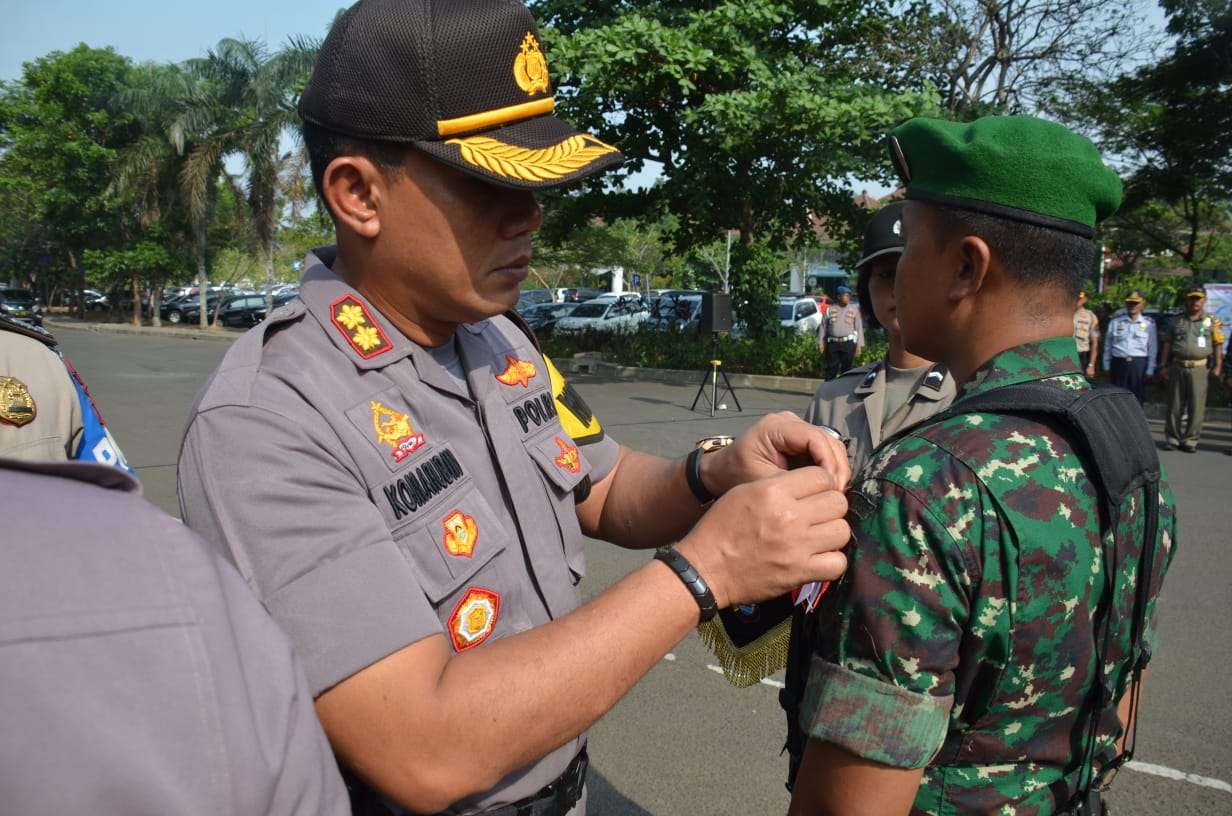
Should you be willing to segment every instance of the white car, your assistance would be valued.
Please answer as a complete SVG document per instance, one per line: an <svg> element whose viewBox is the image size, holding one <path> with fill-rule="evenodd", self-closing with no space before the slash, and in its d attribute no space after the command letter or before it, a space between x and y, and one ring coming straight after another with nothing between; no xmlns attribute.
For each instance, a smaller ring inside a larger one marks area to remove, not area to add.
<svg viewBox="0 0 1232 816"><path fill-rule="evenodd" d="M793 298L781 298L778 305L778 318L781 326L792 328L798 334L815 333L821 325L822 315L816 300L810 297L805 297Z"/></svg>
<svg viewBox="0 0 1232 816"><path fill-rule="evenodd" d="M557 321L554 329L556 336L581 334L585 332L624 333L637 331L648 318L650 313L647 305L639 295L627 294L605 294L581 303L570 313Z"/></svg>

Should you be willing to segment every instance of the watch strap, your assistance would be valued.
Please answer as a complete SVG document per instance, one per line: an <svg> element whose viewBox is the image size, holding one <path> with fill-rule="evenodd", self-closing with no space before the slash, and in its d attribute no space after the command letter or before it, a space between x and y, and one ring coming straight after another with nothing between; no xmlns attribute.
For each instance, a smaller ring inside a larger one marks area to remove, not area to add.
<svg viewBox="0 0 1232 816"><path fill-rule="evenodd" d="M672 547L661 547L656 550L655 559L667 564L677 575L695 599L700 609L699 623L711 620L718 612L716 600L707 583L688 560Z"/></svg>

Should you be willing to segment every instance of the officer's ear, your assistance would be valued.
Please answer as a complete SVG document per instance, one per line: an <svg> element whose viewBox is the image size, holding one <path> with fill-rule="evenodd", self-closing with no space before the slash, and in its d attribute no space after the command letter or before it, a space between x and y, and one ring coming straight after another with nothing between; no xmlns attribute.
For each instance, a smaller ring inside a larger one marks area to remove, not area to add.
<svg viewBox="0 0 1232 816"><path fill-rule="evenodd" d="M963 235L956 238L953 250L953 274L951 278L949 295L952 300L959 300L976 295L984 287L992 261L992 251L984 239L975 235Z"/></svg>
<svg viewBox="0 0 1232 816"><path fill-rule="evenodd" d="M380 232L380 204L384 200L388 182L387 176L367 157L355 155L344 155L336 158L326 167L322 179L322 193L334 218L336 228L344 228L363 238L375 238Z"/></svg>

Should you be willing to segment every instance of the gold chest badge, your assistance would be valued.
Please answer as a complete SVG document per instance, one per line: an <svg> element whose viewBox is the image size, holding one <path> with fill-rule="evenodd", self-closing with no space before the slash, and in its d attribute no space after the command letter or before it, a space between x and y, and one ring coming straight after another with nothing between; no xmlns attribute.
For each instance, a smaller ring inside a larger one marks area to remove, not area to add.
<svg viewBox="0 0 1232 816"><path fill-rule="evenodd" d="M507 367L501 374L495 376L495 379L503 384L511 386L520 385L525 388L529 387L529 380L535 377L537 372L533 363L515 358L511 355L506 355Z"/></svg>
<svg viewBox="0 0 1232 816"><path fill-rule="evenodd" d="M539 92L546 92L549 88L549 77L546 59L537 40L532 33L528 32L520 45L519 53L515 59L513 67L513 75L518 86L529 95Z"/></svg>
<svg viewBox="0 0 1232 816"><path fill-rule="evenodd" d="M477 524L473 518L456 509L446 518L442 522L444 529L443 545L450 554L456 556L471 557L477 541Z"/></svg>
<svg viewBox="0 0 1232 816"><path fill-rule="evenodd" d="M17 427L21 427L33 421L37 414L36 404L26 385L15 377L7 376L0 376L0 420Z"/></svg>
<svg viewBox="0 0 1232 816"><path fill-rule="evenodd" d="M377 401L370 401L370 407L372 411L375 434L378 441L390 445L393 449L391 453L395 461L400 462L425 443L425 435L414 430L407 415L390 410Z"/></svg>
<svg viewBox="0 0 1232 816"><path fill-rule="evenodd" d="M449 620L449 634L456 653L478 645L488 638L493 631L499 614L500 598L498 593L478 587L469 587L465 596L454 609Z"/></svg>

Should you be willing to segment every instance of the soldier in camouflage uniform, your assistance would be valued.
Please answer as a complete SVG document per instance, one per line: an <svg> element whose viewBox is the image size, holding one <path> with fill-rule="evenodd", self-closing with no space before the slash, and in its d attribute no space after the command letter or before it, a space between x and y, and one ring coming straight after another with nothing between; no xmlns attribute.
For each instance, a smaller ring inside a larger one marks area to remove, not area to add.
<svg viewBox="0 0 1232 816"><path fill-rule="evenodd" d="M847 575L822 600L813 637L816 644L800 719L809 739L793 792L791 813L1051 814L1066 807L1083 781L1083 739L1094 715L1090 696L1098 673L1093 612L1109 592L1104 577L1115 575L1114 597L1132 602L1140 548L1118 565L1105 564L1097 491L1062 424L1024 415L969 413L923 424L881 446L853 484L853 537ZM1120 183L1089 142L1059 126L1029 117L991 117L970 124L914 119L894 130L891 149L908 189L903 224L906 247L898 269L895 293L904 342L913 352L945 364L962 384L955 402L1016 383L1035 381L1076 396L1088 390L1072 335L1072 303L1094 256L1093 226L1120 204ZM1176 541L1172 496L1164 476L1159 492L1158 551L1146 593L1148 621ZM1112 758L1127 711L1108 708L1097 723L1096 771ZM1141 490L1121 504L1120 530L1140 545L1144 527ZM1116 699L1125 704L1130 668L1118 663L1111 673ZM1127 646L1130 635L1113 628L1115 647Z"/></svg>

